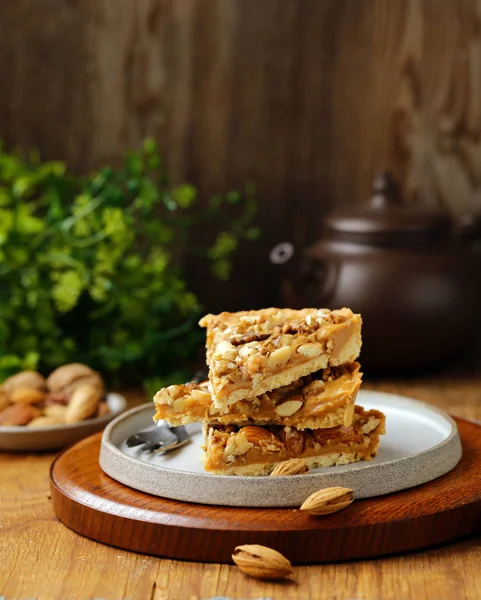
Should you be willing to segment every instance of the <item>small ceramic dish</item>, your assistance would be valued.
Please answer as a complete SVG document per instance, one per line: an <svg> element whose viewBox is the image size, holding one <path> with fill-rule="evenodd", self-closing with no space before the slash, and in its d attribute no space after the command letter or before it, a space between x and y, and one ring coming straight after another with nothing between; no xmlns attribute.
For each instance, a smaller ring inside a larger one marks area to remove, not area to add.
<svg viewBox="0 0 481 600"><path fill-rule="evenodd" d="M38 451L57 450L74 443L90 435L101 431L109 422L120 414L126 408L127 404L126 398L116 393L107 393L106 401L110 409L109 413L101 417L87 419L70 424L51 425L43 427L13 426L0 426L0 451L26 452L31 451Z"/></svg>

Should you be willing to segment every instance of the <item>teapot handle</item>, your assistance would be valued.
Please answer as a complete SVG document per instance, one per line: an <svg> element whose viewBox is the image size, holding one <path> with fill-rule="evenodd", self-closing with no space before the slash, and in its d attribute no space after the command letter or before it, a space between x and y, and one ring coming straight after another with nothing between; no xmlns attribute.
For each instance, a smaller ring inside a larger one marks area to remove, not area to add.
<svg viewBox="0 0 481 600"><path fill-rule="evenodd" d="M300 297L316 304L327 303L332 296L338 279L338 268L334 261L329 259L322 260L317 257L313 259L308 256L304 256L296 260L296 248L291 242L283 242L276 245L271 251L269 256L271 263L282 268L285 278L284 287L288 301L293 306L300 303L294 299Z"/></svg>
<svg viewBox="0 0 481 600"><path fill-rule="evenodd" d="M326 258L322 259L318 257L313 262L313 267L308 285L310 289L307 290L308 299L311 299L311 305L313 301L321 308L330 307L335 290L337 286L339 275L339 267L337 261L332 258Z"/></svg>
<svg viewBox="0 0 481 600"><path fill-rule="evenodd" d="M295 252L295 248L293 244L289 242L281 242L274 247L271 251L269 256L270 260L273 264L280 265L286 264L294 256Z"/></svg>
<svg viewBox="0 0 481 600"><path fill-rule="evenodd" d="M456 230L459 239L467 243L472 242L477 240L481 240L481 213L468 212L462 215L458 223Z"/></svg>

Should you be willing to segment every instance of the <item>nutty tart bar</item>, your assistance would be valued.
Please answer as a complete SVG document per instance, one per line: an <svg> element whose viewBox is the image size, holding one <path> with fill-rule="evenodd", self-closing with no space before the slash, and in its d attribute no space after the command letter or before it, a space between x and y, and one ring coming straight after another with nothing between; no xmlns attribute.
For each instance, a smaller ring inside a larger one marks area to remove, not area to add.
<svg viewBox="0 0 481 600"><path fill-rule="evenodd" d="M207 361L210 367L209 376L215 407L225 407L244 399L256 398L265 392L287 385L309 374L328 367L353 363L359 355L361 346L361 316L346 308L331 311L327 309L306 309L300 310L269 308L256 311L248 311L215 315L205 315L198 324L207 328Z"/></svg>
<svg viewBox="0 0 481 600"><path fill-rule="evenodd" d="M354 404L361 382L360 364L356 362L346 366L328 368L283 387L263 394L252 400L242 400L225 409L215 407L208 386L208 381L199 384L173 385L160 390L154 397L156 408L155 420L165 420L175 426L204 420L212 424L278 424L303 429L331 428L340 425L348 426L352 423L354 412Z"/></svg>
<svg viewBox="0 0 481 600"><path fill-rule="evenodd" d="M250 425L240 428L234 425L206 425L205 460L204 464L206 471L220 475L244 475L253 476L269 474L279 462L294 458L305 458L308 466L312 468L346 464L362 460L369 460L376 455L381 435L385 432L385 415L377 410L365 411L362 407L356 406L353 424L348 427L340 426L327 429L311 429L299 431L291 427L275 426L254 426Z"/></svg>

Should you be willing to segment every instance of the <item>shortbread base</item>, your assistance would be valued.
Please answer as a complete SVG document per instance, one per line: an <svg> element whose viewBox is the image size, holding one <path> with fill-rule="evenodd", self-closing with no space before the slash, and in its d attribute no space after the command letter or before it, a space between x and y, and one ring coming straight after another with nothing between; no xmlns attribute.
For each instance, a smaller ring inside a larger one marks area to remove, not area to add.
<svg viewBox="0 0 481 600"><path fill-rule="evenodd" d="M335 466L340 466L364 460L370 461L377 454L378 442L369 454L354 452L345 452L343 453L335 452L321 456L306 458L306 463L309 469L318 468L325 468ZM280 462L265 464L257 464L227 467L219 470L209 470L209 473L217 475L250 476L264 476L269 475Z"/></svg>

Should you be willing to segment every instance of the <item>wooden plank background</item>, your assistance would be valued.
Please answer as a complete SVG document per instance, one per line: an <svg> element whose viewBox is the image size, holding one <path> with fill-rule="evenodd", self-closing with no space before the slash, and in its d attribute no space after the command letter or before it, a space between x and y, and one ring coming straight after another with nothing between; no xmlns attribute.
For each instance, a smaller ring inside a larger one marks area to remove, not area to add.
<svg viewBox="0 0 481 600"><path fill-rule="evenodd" d="M116 163L126 148L138 147L147 135L159 139L174 179L196 182L205 195L251 182L257 185L260 202L259 221L265 232L262 242L242 254L235 283L222 293L238 298L248 276L252 287L261 284L258 294L249 293L250 302L266 302L274 280L267 261L267 249L286 238L305 245L318 237L321 216L332 206L367 200L373 171L389 166L400 179L410 202L447 206L455 214L481 206L481 0L205 0L7 0L0 3L0 136L10 145L39 148L45 158L64 158L79 173L108 162Z"/></svg>

